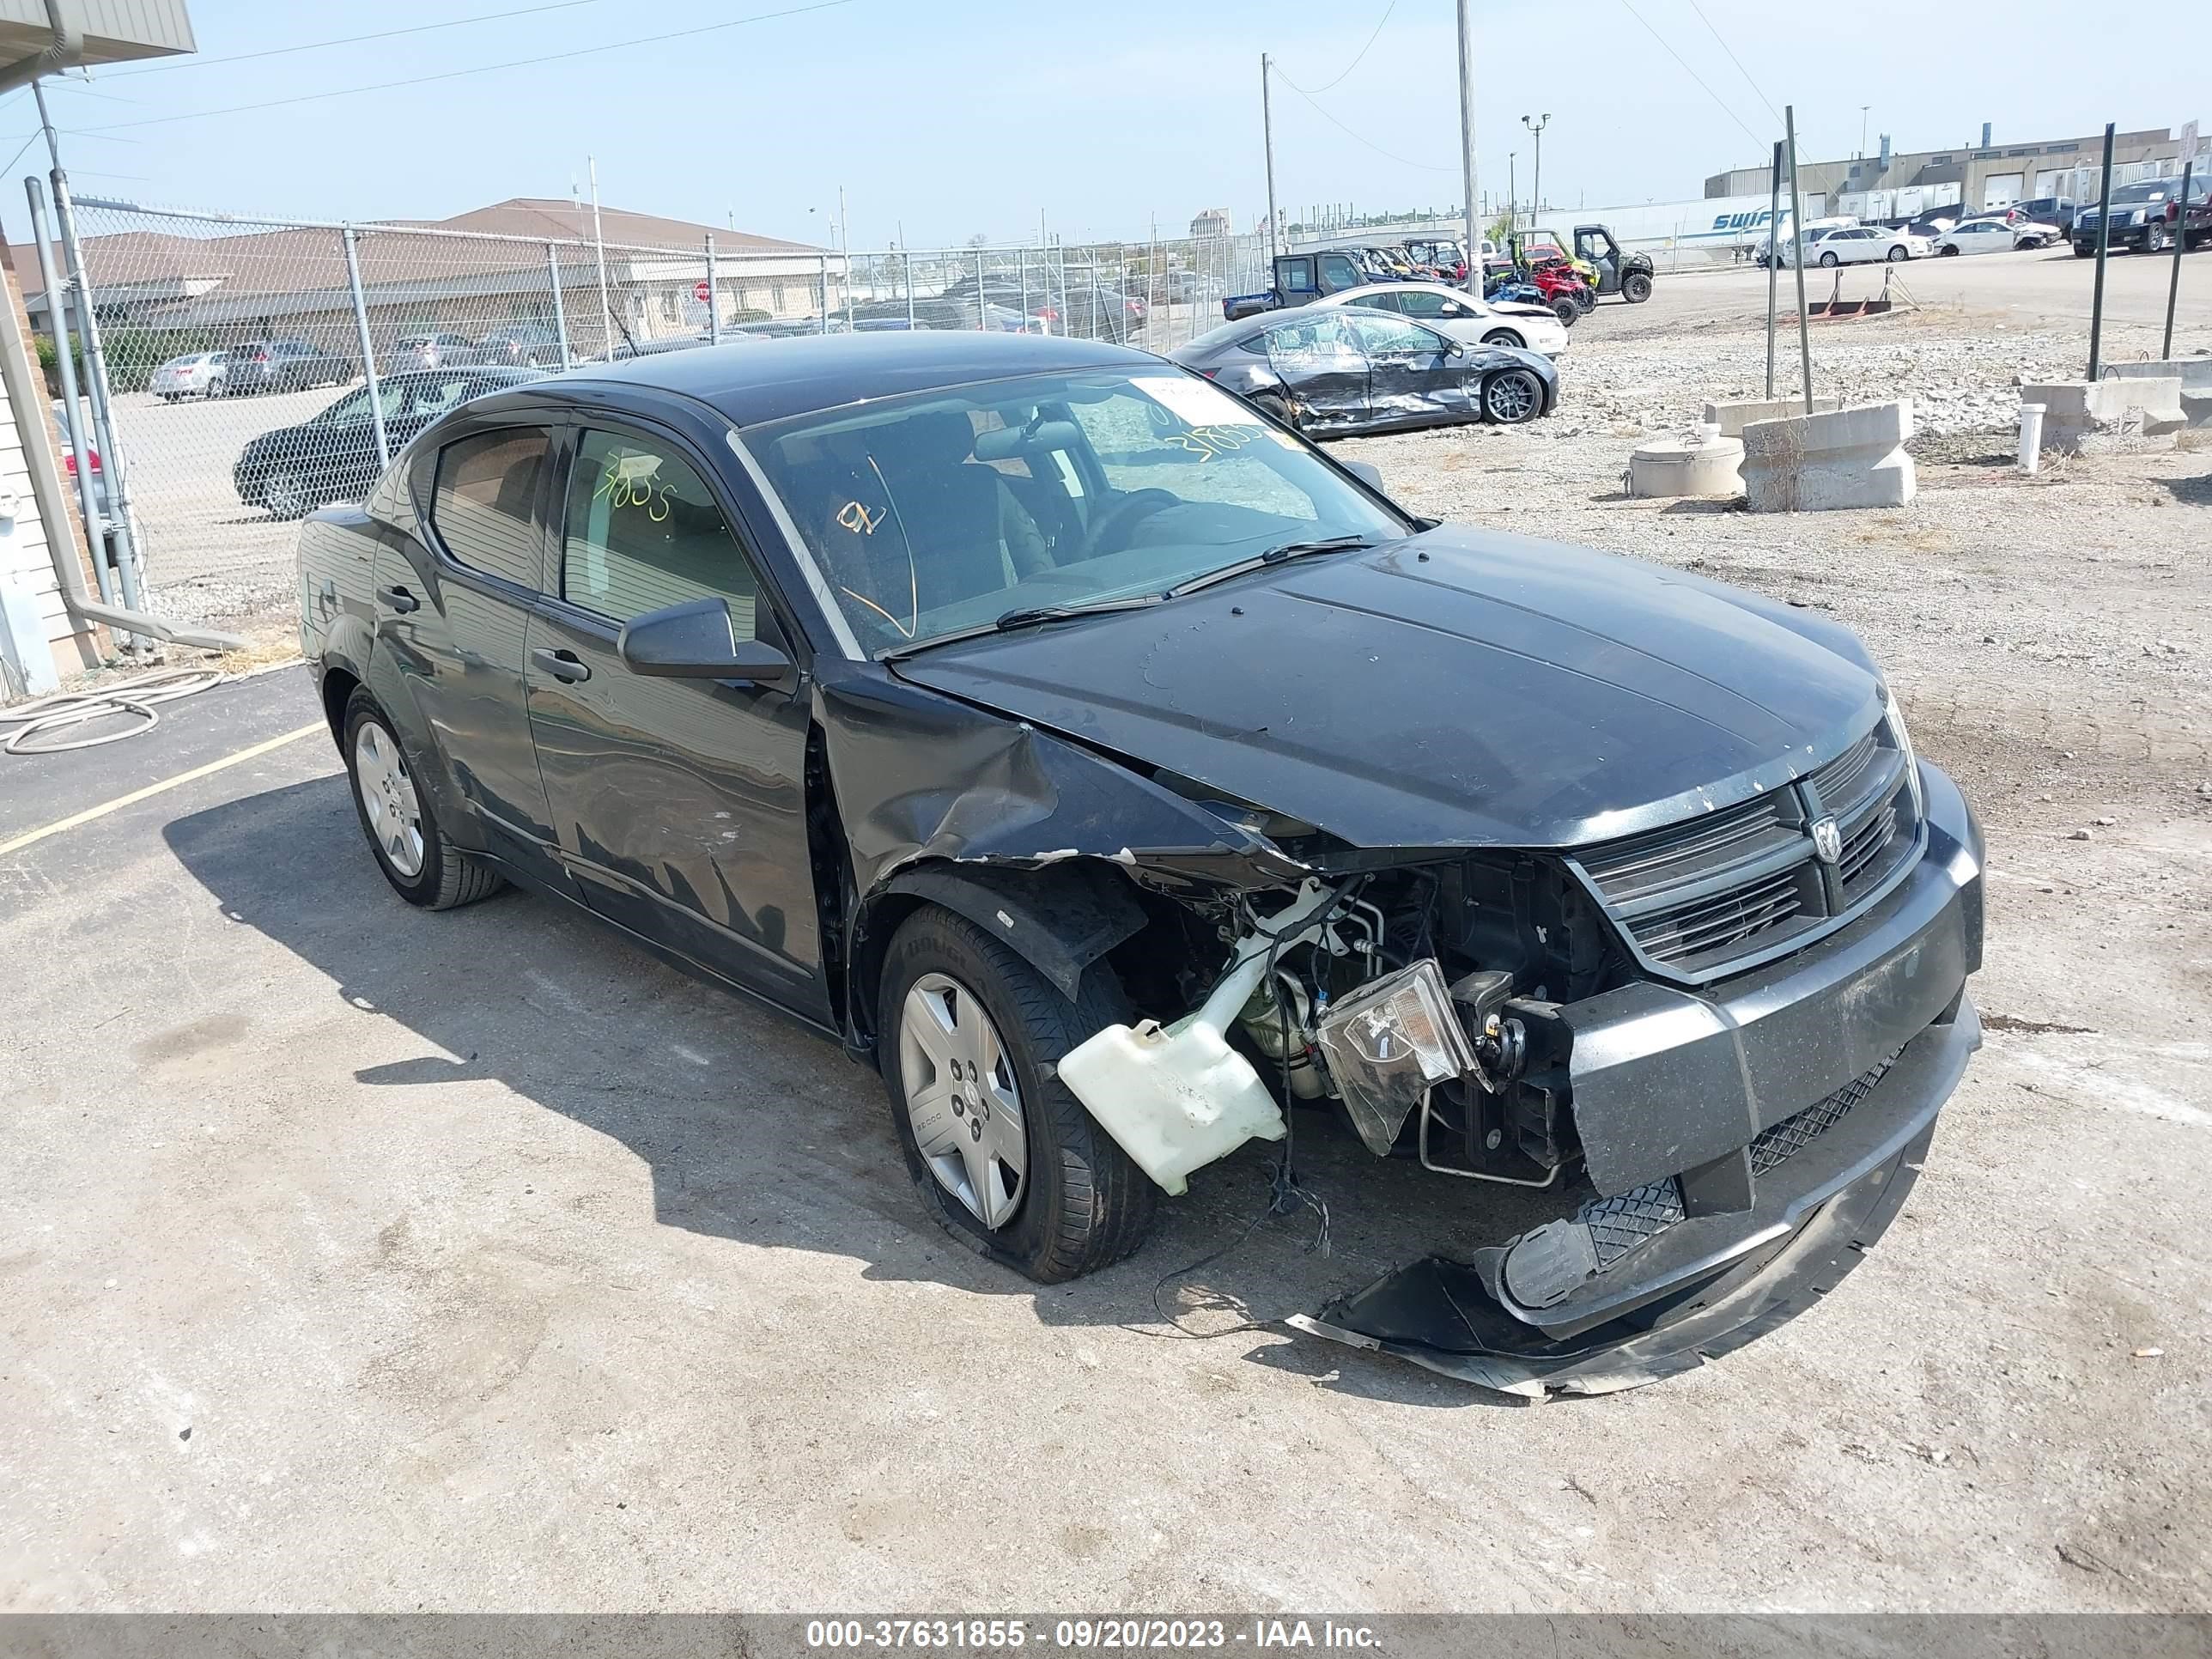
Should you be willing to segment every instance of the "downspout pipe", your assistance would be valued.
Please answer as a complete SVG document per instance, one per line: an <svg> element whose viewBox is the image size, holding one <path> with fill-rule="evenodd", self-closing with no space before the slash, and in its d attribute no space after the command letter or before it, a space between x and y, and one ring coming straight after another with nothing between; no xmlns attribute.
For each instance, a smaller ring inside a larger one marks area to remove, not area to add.
<svg viewBox="0 0 2212 1659"><path fill-rule="evenodd" d="M51 43L40 52L0 67L0 93L32 83L41 76L80 64L83 48L82 31L74 0L45 0L52 35Z"/></svg>

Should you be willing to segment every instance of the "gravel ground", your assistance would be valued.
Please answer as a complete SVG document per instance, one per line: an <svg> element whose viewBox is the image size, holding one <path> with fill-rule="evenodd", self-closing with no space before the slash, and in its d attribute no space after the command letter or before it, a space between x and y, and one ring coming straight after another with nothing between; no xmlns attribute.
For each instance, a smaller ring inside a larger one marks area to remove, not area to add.
<svg viewBox="0 0 2212 1659"><path fill-rule="evenodd" d="M1888 665L1923 751L1960 777L1990 831L1989 1043L1945 1112L1924 1176L1881 1248L1820 1309L1704 1371L1611 1399L1511 1411L1414 1369L1270 1330L1177 1340L1152 1303L1158 1278L1237 1237L1262 1186L1256 1155L1205 1173L1139 1258L1075 1285L1041 1291L946 1245L918 1214L873 1081L787 1024L664 970L584 923L517 896L442 917L404 911L370 870L329 747L307 739L0 860L0 996L25 1035L0 1077L0 1419L22 1426L0 1446L0 1608L1018 1608L2198 1610L2212 1607L2212 1228L2202 1197L2212 1182L2212 453L2067 462L2026 481L2004 466L2010 377L2068 363L2080 332L2014 309L1838 325L1819 337L1820 384L1855 397L1907 385L1960 415L1921 444L1921 497L1909 509L1776 517L1620 495L1629 448L1761 378L1753 287L1717 277L1585 319L1559 421L1347 443L1422 510L1674 563L1834 613ZM1471 1237L1469 1202L1317 1135L1309 1173L1334 1205L1334 1253L1278 1223L1170 1290L1194 1324L1310 1307L1412 1253ZM313 720L304 684L279 672L175 706L155 739L40 763L88 803L111 789L60 768L139 765Z"/></svg>

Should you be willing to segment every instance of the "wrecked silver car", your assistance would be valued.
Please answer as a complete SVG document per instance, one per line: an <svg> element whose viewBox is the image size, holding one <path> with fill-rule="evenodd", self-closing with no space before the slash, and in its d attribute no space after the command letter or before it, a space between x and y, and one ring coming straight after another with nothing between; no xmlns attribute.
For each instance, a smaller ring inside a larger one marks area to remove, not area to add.
<svg viewBox="0 0 2212 1659"><path fill-rule="evenodd" d="M1698 1364L1777 1325L1829 1289L1895 1214L1980 1030L1964 985L1981 958L1981 836L1956 787L1918 760L1881 674L1845 629L1675 570L1425 520L1219 387L1138 351L1059 338L922 334L789 340L596 367L466 404L410 445L365 505L316 514L300 544L303 638L379 867L409 902L446 908L514 880L590 910L649 948L830 1032L883 1076L918 1192L950 1231L977 1250L1044 1282L1089 1273L1137 1250L1158 1205L1247 1141L1284 1139L1291 1114L1434 1174L1438 1200L1479 1215L1508 1186L1546 1206L1462 1260L1419 1260L1295 1324L1520 1394L1617 1389Z"/></svg>

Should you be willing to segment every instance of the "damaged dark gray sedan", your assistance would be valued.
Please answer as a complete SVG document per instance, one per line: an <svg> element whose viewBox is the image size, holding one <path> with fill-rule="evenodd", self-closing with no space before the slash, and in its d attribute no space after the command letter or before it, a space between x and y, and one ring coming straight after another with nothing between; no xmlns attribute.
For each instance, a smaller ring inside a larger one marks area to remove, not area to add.
<svg viewBox="0 0 2212 1659"><path fill-rule="evenodd" d="M1770 1329L1825 1293L1895 1215L1980 1032L1965 985L1982 953L1982 837L1953 782L1917 758L1881 673L1843 627L1679 571L1422 520L1219 387L1141 352L1066 339L927 333L757 343L582 370L470 403L410 444L363 506L316 514L300 544L303 639L377 863L402 898L435 909L485 896L507 878L587 909L653 950L829 1032L881 1073L917 1191L956 1237L1039 1281L1086 1273L1135 1251L1164 1197L1249 1139L1282 1139L1291 1111L1433 1173L1438 1200L1483 1216L1502 1184L1526 1189L1486 1249L1414 1262L1294 1324L1519 1394L1617 1389L1693 1365Z"/></svg>

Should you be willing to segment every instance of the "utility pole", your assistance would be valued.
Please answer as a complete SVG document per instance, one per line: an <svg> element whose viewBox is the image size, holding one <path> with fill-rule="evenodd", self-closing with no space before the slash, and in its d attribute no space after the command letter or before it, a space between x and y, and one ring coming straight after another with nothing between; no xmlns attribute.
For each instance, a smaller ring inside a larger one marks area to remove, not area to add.
<svg viewBox="0 0 2212 1659"><path fill-rule="evenodd" d="M1532 186L1532 209L1539 214L1543 210L1540 187L1540 151L1542 132L1551 118L1550 112L1545 112L1540 118L1533 121L1525 114L1521 118L1523 125L1533 133L1534 140L1534 168Z"/></svg>
<svg viewBox="0 0 2212 1659"><path fill-rule="evenodd" d="M595 246L602 314L602 356L611 361L616 342L608 286L606 263L597 179L595 157L587 157L592 218L593 240Z"/></svg>
<svg viewBox="0 0 2212 1659"><path fill-rule="evenodd" d="M1866 154L1867 118L1871 105L1862 105L1862 140L1858 153L1859 159L1863 159Z"/></svg>
<svg viewBox="0 0 2212 1659"><path fill-rule="evenodd" d="M1478 167L1474 103L1473 41L1467 0L1457 0L1456 13L1463 197L1466 227L1467 276L1464 281L1468 292L1480 297L1483 288L1483 264L1477 210L1478 198Z"/></svg>
<svg viewBox="0 0 2212 1659"><path fill-rule="evenodd" d="M1771 163L1768 242L1765 263L1768 270L1765 345L1765 398L1771 402L1774 397L1776 341L1776 320L1779 261L1779 202L1784 156L1782 141L1775 141Z"/></svg>
<svg viewBox="0 0 2212 1659"><path fill-rule="evenodd" d="M1792 244L1801 348L1803 401L1802 413L1810 416L1813 393L1809 350L1809 326L1805 299L1803 223L1794 119L1794 105L1785 106L1785 126L1789 152L1792 220Z"/></svg>
<svg viewBox="0 0 2212 1659"><path fill-rule="evenodd" d="M1268 251L1271 260L1277 255L1277 214L1273 146L1269 54L1261 54L1263 129L1268 217Z"/></svg>

